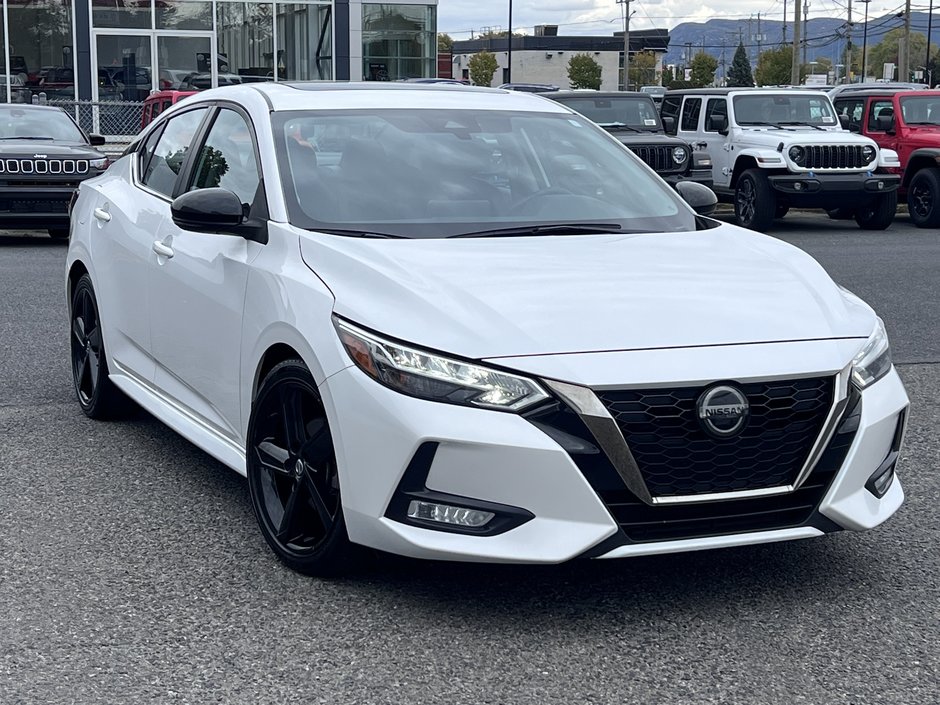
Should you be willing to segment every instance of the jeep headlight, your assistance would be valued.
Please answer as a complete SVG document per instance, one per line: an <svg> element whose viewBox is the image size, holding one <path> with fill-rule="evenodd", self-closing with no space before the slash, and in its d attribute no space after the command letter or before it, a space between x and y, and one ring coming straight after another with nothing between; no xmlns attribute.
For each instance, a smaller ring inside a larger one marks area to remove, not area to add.
<svg viewBox="0 0 940 705"><path fill-rule="evenodd" d="M871 163L875 159L877 155L876 150L873 146L869 145L865 145L862 150L862 155L866 163Z"/></svg>
<svg viewBox="0 0 940 705"><path fill-rule="evenodd" d="M878 318L875 329L863 347L853 359L851 377L857 388L863 389L880 379L889 372L892 366L889 343L882 319Z"/></svg>
<svg viewBox="0 0 940 705"><path fill-rule="evenodd" d="M548 394L533 380L473 363L453 359L386 339L335 318L334 323L341 341L350 357L361 370L380 383L404 394L433 401L507 411L520 411L549 398Z"/></svg>
<svg viewBox="0 0 940 705"><path fill-rule="evenodd" d="M99 170L107 168L109 164L109 161L107 157L99 159L93 159L89 161L90 168L99 169Z"/></svg>
<svg viewBox="0 0 940 705"><path fill-rule="evenodd" d="M800 146L794 146L789 149L788 154L789 157L794 163L799 164L804 161L805 155L805 149Z"/></svg>
<svg viewBox="0 0 940 705"><path fill-rule="evenodd" d="M680 164L685 162L688 156L688 151L684 146L679 146L674 148L672 152L672 158L676 164Z"/></svg>

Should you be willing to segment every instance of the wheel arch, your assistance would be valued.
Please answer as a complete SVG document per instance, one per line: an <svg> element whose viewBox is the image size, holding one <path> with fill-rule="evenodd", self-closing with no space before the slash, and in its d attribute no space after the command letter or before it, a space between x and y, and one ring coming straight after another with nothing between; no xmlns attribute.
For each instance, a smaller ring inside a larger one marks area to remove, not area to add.
<svg viewBox="0 0 940 705"><path fill-rule="evenodd" d="M730 184L730 189L735 189L740 176L745 170L759 168L756 158L750 155L743 155L738 157L735 163Z"/></svg>
<svg viewBox="0 0 940 705"><path fill-rule="evenodd" d="M289 344L281 342L277 342L270 345L263 353L256 366L256 370L253 378L251 394L252 403L253 402L263 381L274 367L278 364L290 359L304 359L302 355Z"/></svg>
<svg viewBox="0 0 940 705"><path fill-rule="evenodd" d="M940 148L922 148L914 151L911 155L905 168L902 183L903 188L909 186L916 173L925 168L940 168Z"/></svg>
<svg viewBox="0 0 940 705"><path fill-rule="evenodd" d="M89 270L81 260L75 260L71 265L68 271L67 282L67 304L70 311L73 291L77 283L82 276L89 273Z"/></svg>

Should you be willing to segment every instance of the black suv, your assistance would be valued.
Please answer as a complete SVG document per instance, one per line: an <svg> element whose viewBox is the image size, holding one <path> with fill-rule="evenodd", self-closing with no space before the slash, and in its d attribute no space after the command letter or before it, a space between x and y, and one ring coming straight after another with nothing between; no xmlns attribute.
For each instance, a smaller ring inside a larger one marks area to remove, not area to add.
<svg viewBox="0 0 940 705"><path fill-rule="evenodd" d="M562 91L542 95L563 104L588 118L612 134L659 174L665 180L674 186L681 181L695 181L711 188L712 184L712 163L707 155L693 150L689 144L680 139L667 135L655 103L648 93L626 92Z"/></svg>
<svg viewBox="0 0 940 705"><path fill-rule="evenodd" d="M0 228L45 229L54 238L67 238L69 233L69 205L73 194L81 181L101 174L108 166L107 158L92 147L103 145L105 141L101 135L86 135L69 115L59 108L34 105L0 105Z"/></svg>

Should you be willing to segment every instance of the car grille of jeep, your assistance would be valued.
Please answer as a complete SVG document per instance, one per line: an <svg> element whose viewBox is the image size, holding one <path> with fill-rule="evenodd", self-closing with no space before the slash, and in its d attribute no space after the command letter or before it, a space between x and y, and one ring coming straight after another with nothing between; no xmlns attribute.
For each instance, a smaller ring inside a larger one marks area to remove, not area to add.
<svg viewBox="0 0 940 705"><path fill-rule="evenodd" d="M672 157L674 146L659 145L661 146L629 146L629 149L642 159L643 161L658 173L682 172L686 166L686 162L677 164ZM691 151L687 149L687 154Z"/></svg>
<svg viewBox="0 0 940 705"><path fill-rule="evenodd" d="M9 175L79 175L89 173L89 161L84 159L43 159L39 158L21 159L6 158L8 159L0 159L0 174Z"/></svg>
<svg viewBox="0 0 940 705"><path fill-rule="evenodd" d="M801 168L810 169L852 169L865 167L872 163L864 158L863 153L864 145L812 145L803 147L805 155L802 161L798 163Z"/></svg>
<svg viewBox="0 0 940 705"><path fill-rule="evenodd" d="M834 381L831 376L736 385L748 399L748 416L741 433L731 437L714 437L705 431L697 415L696 403L708 387L606 391L597 394L619 427L652 496L680 496L773 488L789 485L796 479L822 429L833 401Z"/></svg>

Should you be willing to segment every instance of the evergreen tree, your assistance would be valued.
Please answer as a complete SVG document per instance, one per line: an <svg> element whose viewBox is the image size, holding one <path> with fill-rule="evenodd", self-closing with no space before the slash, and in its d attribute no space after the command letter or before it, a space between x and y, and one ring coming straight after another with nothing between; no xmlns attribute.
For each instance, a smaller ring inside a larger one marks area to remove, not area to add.
<svg viewBox="0 0 940 705"><path fill-rule="evenodd" d="M751 66L742 42L740 43L734 55L727 77L727 86L732 87L753 87L754 85Z"/></svg>

